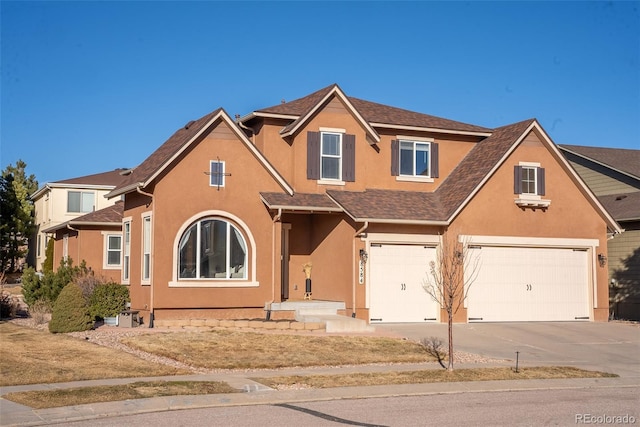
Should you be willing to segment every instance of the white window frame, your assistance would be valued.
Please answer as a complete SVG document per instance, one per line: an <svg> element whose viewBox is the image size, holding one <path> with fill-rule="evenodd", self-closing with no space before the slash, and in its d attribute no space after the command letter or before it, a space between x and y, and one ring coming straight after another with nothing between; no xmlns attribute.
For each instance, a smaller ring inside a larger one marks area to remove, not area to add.
<svg viewBox="0 0 640 427"><path fill-rule="evenodd" d="M342 182L343 140L343 132L339 132L332 130L320 130L320 181L341 182ZM338 176L334 178L335 177L325 177L323 174L323 158L332 159L338 159ZM324 136L327 135L333 135L338 136L338 147L339 153L338 155L330 154L324 154L324 143L325 145Z"/></svg>
<svg viewBox="0 0 640 427"><path fill-rule="evenodd" d="M398 176L411 179L432 179L431 175L432 171L431 165L432 159L431 160L432 152L431 145L434 140L424 140L401 138L403 139L398 139L398 151L399 149L398 158ZM428 152L427 159L428 175L416 174L416 154L418 145L426 145L426 150L419 150ZM403 173L402 166L402 144L412 144L412 155L411 159L412 173L408 174Z"/></svg>
<svg viewBox="0 0 640 427"><path fill-rule="evenodd" d="M142 222L141 263L141 285L151 285L152 267L152 217L151 213L144 213L140 216L142 217Z"/></svg>
<svg viewBox="0 0 640 427"><path fill-rule="evenodd" d="M122 284L130 284L131 248L131 218L129 217L123 219L122 234L123 232L122 253Z"/></svg>
<svg viewBox="0 0 640 427"><path fill-rule="evenodd" d="M71 190L67 190L67 213L74 214L79 214L89 213L95 210L96 203L95 196L95 192L93 191ZM80 193L80 203L78 211L74 211L70 210L69 201L69 197L73 193ZM90 210L83 210L83 200L86 195L91 195L91 203L92 205Z"/></svg>
<svg viewBox="0 0 640 427"><path fill-rule="evenodd" d="M527 208L525 207L536 208L548 208L552 200L544 199L538 194L538 170L541 166L541 164L537 162L520 162L517 164L523 168L523 175L522 180L524 179L524 170L526 169L533 170L534 188L534 193L527 193L523 192L517 195L514 202L520 207ZM524 190L523 181L520 184L521 189Z"/></svg>
<svg viewBox="0 0 640 427"><path fill-rule="evenodd" d="M104 243L103 262L103 269L119 269L122 267L123 251L123 237L122 233L106 232L102 232L103 236ZM119 259L118 264L109 264L109 252L115 252L116 250L110 248L109 246L112 238L120 238L120 249L116 251L119 252Z"/></svg>
<svg viewBox="0 0 640 427"><path fill-rule="evenodd" d="M209 170L209 183L210 187L222 188L225 187L225 176L226 166L225 161L219 160L211 160ZM214 174L212 169L214 164L219 164L221 166L217 173ZM219 184L213 182L215 176L219 180Z"/></svg>
<svg viewBox="0 0 640 427"><path fill-rule="evenodd" d="M215 210L207 210L197 214L185 221L176 234L173 247L173 263L172 280L168 283L169 287L199 288L250 287L258 287L259 283L257 280L257 271L256 267L257 263L256 244L255 240L246 223L236 216L225 211ZM246 278L242 279L228 279L214 278L200 279L192 278L178 279L180 244L182 237L187 230L197 222L209 218L218 219L233 224L243 237L246 248Z"/></svg>

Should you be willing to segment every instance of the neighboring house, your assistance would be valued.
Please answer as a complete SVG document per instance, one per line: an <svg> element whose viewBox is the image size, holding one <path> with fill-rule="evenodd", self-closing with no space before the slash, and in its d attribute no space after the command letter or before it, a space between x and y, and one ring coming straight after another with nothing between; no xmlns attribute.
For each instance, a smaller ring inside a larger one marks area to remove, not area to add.
<svg viewBox="0 0 640 427"><path fill-rule="evenodd" d="M490 129L349 97L335 84L299 99L258 110L235 121L221 108L183 126L135 169L107 197L124 197L123 230L128 237L122 247L129 256L123 267L123 283L130 285L131 305L146 319L258 318L290 315L291 301L334 301L343 305L341 313L371 322L446 322L446 317L423 289L430 261L435 260L440 235L464 243L481 266L455 321L607 321L609 314L607 271L597 260L607 256L607 237L622 230L576 173L535 118L494 129ZM311 295L307 295L305 265L311 263Z"/></svg>
<svg viewBox="0 0 640 427"><path fill-rule="evenodd" d="M51 234L54 239L54 255L59 262L53 266L56 270L62 257L66 260L69 256L75 265L79 265L83 260L93 272L95 277L118 283L121 282L123 253L122 252L123 244L122 223L124 202L118 200L115 204L48 228L41 230L48 235Z"/></svg>
<svg viewBox="0 0 640 427"><path fill-rule="evenodd" d="M117 169L112 171L59 181L47 183L36 191L31 197L35 207L35 214L36 236L34 240L35 250L36 270L41 271L46 255L46 248L49 236L44 230L58 225L78 217L114 204L116 199L108 200L104 196L115 188L123 179L122 173L125 169ZM58 266L60 259L54 259L54 267Z"/></svg>
<svg viewBox="0 0 640 427"><path fill-rule="evenodd" d="M560 148L574 168L608 211L624 230L624 233L608 241L608 257L607 262L610 280L611 317L621 319L640 320L640 150L621 149L566 145L561 145Z"/></svg>

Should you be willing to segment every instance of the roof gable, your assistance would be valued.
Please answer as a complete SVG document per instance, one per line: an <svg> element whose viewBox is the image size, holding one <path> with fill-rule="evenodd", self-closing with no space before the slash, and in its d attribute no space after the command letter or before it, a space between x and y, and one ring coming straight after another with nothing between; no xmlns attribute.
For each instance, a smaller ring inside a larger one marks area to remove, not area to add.
<svg viewBox="0 0 640 427"><path fill-rule="evenodd" d="M106 196L110 198L129 192L134 191L138 188L142 189L148 185L165 170L169 167L176 158L193 144L197 143L220 123L225 122L236 136L267 170L287 193L293 194L293 189L251 142L242 131L223 109L220 108L194 121L190 122L182 128L178 130L163 144L137 167L133 170L124 182Z"/></svg>
<svg viewBox="0 0 640 427"><path fill-rule="evenodd" d="M47 183L40 188L30 196L33 200L37 199L48 190L55 188L94 188L107 190L111 190L123 182L127 178L122 174L129 169L121 168L110 171L73 178L57 181Z"/></svg>

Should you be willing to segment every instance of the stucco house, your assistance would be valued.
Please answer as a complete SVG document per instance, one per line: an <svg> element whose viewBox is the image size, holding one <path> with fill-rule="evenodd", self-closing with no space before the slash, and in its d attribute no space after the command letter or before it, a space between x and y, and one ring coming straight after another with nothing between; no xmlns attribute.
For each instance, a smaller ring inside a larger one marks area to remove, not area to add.
<svg viewBox="0 0 640 427"><path fill-rule="evenodd" d="M560 145L559 147L577 172L598 198L601 203L625 231L620 236L608 241L608 257L607 261L610 283L611 317L618 319L640 320L640 150L593 147L570 145Z"/></svg>
<svg viewBox="0 0 640 427"><path fill-rule="evenodd" d="M114 189L123 179L121 173L124 169L115 170L58 181L46 183L30 196L34 203L35 213L36 236L34 240L35 250L35 269L40 272L46 256L45 252L48 240L51 235L46 230L91 212L105 208L114 204L118 199L108 199L104 196ZM59 261L59 256L54 261L54 268Z"/></svg>
<svg viewBox="0 0 640 427"><path fill-rule="evenodd" d="M73 260L74 265L79 265L83 260L97 278L117 283L121 282L123 254L122 250L123 244L122 223L124 203L119 199L115 204L47 228L41 231L54 238L54 270L57 269L61 258Z"/></svg>
<svg viewBox="0 0 640 427"><path fill-rule="evenodd" d="M132 309L148 320L287 317L303 304L317 301L332 302L339 313L368 323L391 322L441 322L446 318L423 288L430 260L434 260L440 235L463 242L479 261L479 272L455 321L607 321L609 311L607 269L599 260L607 256L607 239L622 230L580 178L538 122L534 118L492 129L409 111L348 96L335 83L299 99L260 109L234 120L221 108L181 127L107 195L112 198L124 197L123 223L123 283L130 287Z"/></svg>

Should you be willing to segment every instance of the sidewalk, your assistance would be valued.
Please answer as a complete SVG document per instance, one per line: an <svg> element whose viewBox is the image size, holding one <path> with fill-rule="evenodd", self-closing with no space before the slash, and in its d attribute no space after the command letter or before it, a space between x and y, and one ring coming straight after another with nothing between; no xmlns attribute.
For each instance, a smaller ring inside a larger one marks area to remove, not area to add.
<svg viewBox="0 0 640 427"><path fill-rule="evenodd" d="M161 397L89 404L49 409L35 409L14 403L0 397L0 426L37 426L91 419L162 411L227 406L261 405L324 400L366 398L474 392L485 392L550 389L569 389L603 387L637 387L640 382L637 377L582 379L490 381L394 385L385 386L345 387L322 389L306 389L277 391L254 382L248 378L281 375L293 375L336 374L350 372L371 372L396 370L441 369L436 363L424 364L351 366L336 368L323 368L267 370L196 375L98 380L50 384L25 385L0 388L0 395L14 392L34 390L49 390L87 386L124 384L138 381L159 380L222 381L244 392L227 394ZM458 368L478 367L477 364L459 364ZM501 366L505 364L482 364L482 367Z"/></svg>

